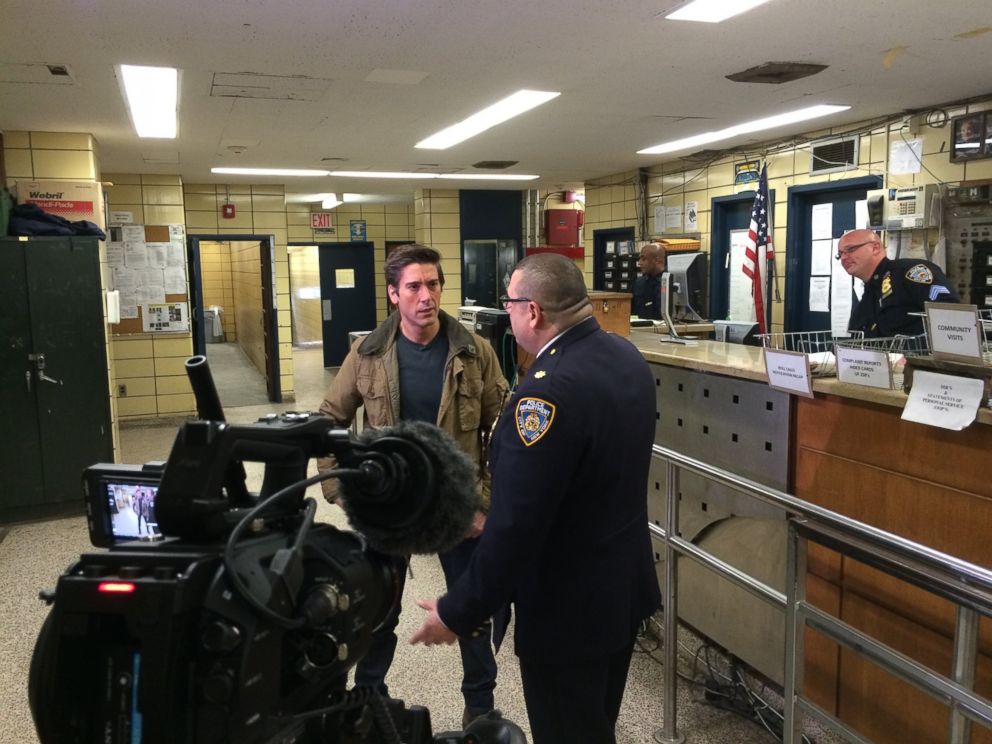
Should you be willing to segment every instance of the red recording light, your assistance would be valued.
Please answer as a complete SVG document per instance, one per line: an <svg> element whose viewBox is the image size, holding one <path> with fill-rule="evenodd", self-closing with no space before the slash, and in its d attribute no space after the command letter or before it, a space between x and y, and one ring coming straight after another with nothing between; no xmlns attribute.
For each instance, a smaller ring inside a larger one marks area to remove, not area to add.
<svg viewBox="0 0 992 744"><path fill-rule="evenodd" d="M101 582L98 586L98 591L106 593L133 593L135 590L135 584L130 582Z"/></svg>

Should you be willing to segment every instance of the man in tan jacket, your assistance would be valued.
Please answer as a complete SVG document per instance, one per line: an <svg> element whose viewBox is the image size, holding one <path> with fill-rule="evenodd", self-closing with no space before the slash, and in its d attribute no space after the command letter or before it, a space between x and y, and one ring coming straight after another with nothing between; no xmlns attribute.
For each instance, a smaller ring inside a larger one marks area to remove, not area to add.
<svg viewBox="0 0 992 744"><path fill-rule="evenodd" d="M483 438L497 418L508 389L492 346L439 309L444 279L438 251L413 243L396 249L386 262L387 295L397 311L349 351L319 410L344 428L352 423L359 407L364 406L364 426L378 428L392 425L401 420L425 420L447 431L479 467L478 487L483 497L484 509L488 510L489 488L483 460ZM465 700L463 725L494 708L496 666L491 643L491 627L475 638L459 641L463 668L462 690ZM388 694L385 678L395 653L399 607L374 636L372 646L356 667L355 685L376 688L383 696ZM478 513L468 539L439 556L448 586L453 585L468 565L485 522L485 513ZM335 500L333 481L325 481L325 497Z"/></svg>

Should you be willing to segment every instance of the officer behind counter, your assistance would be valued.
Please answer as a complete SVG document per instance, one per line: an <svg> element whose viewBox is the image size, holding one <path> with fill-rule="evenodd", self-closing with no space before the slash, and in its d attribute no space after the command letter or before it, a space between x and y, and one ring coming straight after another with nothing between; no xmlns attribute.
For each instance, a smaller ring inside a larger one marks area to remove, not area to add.
<svg viewBox="0 0 992 744"><path fill-rule="evenodd" d="M862 331L866 338L902 335L918 335L924 332L923 317L910 314L922 312L926 302L960 302L957 293L941 269L934 263L918 259L889 259L878 235L871 230L859 229L848 232L839 239L837 257L847 273L864 281L864 293L860 301L853 309L849 325L850 331Z"/></svg>
<svg viewBox="0 0 992 744"><path fill-rule="evenodd" d="M649 243L641 248L638 263L641 274L634 282L631 314L643 319L662 320L662 310L660 293L661 277L666 265L666 256L664 247L657 243Z"/></svg>

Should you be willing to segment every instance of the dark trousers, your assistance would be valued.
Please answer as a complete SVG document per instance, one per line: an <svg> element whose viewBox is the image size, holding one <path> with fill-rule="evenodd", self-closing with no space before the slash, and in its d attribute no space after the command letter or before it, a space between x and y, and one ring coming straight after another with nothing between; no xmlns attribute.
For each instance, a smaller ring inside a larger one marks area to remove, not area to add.
<svg viewBox="0 0 992 744"><path fill-rule="evenodd" d="M476 711L488 711L494 707L493 691L496 685L497 668L491 641L491 624L487 623L484 630L477 638L459 639L459 644L463 668L463 679L461 687L466 706ZM356 686L374 687L383 695L389 695L385 679L394 656L397 643L396 629L399 620L400 606L398 605L383 625L373 636L372 644L369 650L356 666L355 681ZM451 587L466 569L478 543L478 538L463 541L449 551L439 555L447 586ZM402 596L406 575L404 570L401 580L400 595Z"/></svg>
<svg viewBox="0 0 992 744"><path fill-rule="evenodd" d="M565 742L581 742L585 744L615 744L615 726L619 713L633 649L633 637L630 643L620 650L600 657L559 663L541 663L520 658L520 670L533 744L561 744Z"/></svg>

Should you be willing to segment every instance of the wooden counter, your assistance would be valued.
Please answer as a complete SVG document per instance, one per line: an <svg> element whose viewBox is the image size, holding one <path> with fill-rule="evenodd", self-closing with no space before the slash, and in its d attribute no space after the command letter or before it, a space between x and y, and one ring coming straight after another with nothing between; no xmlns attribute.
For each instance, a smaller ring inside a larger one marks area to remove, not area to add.
<svg viewBox="0 0 992 744"><path fill-rule="evenodd" d="M959 432L903 421L900 417L907 398L903 392L846 384L828 377L813 379L814 398L790 396L788 492L818 505L977 564L992 568L992 410L981 408L976 423ZM812 543L808 563L808 598L812 603L913 658L949 674L953 650L954 610L951 604ZM897 744L946 741L948 718L947 707L844 649L807 630L806 692L812 699L875 742ZM662 344L651 332L635 331L630 337L650 363L700 372L700 388L709 374L762 382L765 378L760 348L706 341L691 345ZM982 619L976 690L992 698L992 624ZM972 742L992 742L990 731L974 725ZM747 658L739 650L728 647L729 652ZM750 524L741 519L741 533Z"/></svg>

